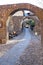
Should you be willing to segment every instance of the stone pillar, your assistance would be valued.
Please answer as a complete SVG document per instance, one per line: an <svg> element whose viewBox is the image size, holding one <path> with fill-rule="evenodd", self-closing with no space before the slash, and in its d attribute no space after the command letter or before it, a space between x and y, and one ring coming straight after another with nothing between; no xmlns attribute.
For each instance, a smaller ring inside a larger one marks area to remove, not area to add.
<svg viewBox="0 0 43 65"><path fill-rule="evenodd" d="M9 16L7 21L6 22L6 32L7 34L6 39L8 42L9 38L9 31L8 30L9 22L11 18L11 16Z"/></svg>

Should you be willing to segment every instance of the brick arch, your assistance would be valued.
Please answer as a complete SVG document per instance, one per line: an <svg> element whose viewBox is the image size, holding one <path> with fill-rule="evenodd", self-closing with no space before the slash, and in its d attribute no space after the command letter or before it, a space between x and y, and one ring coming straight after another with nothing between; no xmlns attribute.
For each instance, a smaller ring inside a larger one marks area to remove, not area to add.
<svg viewBox="0 0 43 65"><path fill-rule="evenodd" d="M33 14L34 12L36 16L40 19L41 23L42 24L43 22L43 9L40 8L28 3L19 3L21 4L17 4L5 5L1 5L0 8L0 20L1 22L2 20L3 26L0 30L0 38L2 41L2 43L5 43L6 41L6 24L7 20L11 13L19 9L27 9L33 12ZM42 28L41 32L43 30ZM43 25L41 25L42 27ZM3 34L4 34L4 35L3 36ZM2 36L1 37L1 35L2 35Z"/></svg>
<svg viewBox="0 0 43 65"><path fill-rule="evenodd" d="M10 15L12 15L16 13L17 11L21 11L25 10L30 11L35 14L34 12L27 8L20 8L18 9L17 9L11 12Z"/></svg>
<svg viewBox="0 0 43 65"><path fill-rule="evenodd" d="M14 13L19 10L26 10L24 9L31 11L38 17L40 18L39 19L43 18L40 16L43 14L42 10L43 11L42 9L31 4L27 3L20 3L22 4L17 4L9 5L8 8L8 15L7 13L8 16L13 14ZM40 12L42 14L39 16Z"/></svg>

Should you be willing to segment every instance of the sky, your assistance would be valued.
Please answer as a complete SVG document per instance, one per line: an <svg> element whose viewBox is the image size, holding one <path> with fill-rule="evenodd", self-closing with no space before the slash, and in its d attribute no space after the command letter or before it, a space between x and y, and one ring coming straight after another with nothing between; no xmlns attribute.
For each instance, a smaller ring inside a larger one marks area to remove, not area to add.
<svg viewBox="0 0 43 65"><path fill-rule="evenodd" d="M0 0L0 5L4 5L13 4L24 3L29 3L37 6L43 9L43 0Z"/></svg>

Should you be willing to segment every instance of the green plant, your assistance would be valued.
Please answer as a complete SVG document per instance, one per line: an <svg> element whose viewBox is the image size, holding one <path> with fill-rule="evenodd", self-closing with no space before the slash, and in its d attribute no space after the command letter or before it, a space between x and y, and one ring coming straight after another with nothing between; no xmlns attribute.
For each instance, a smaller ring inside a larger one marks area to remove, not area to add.
<svg viewBox="0 0 43 65"><path fill-rule="evenodd" d="M35 26L35 21L31 19L29 22L29 23L31 26Z"/></svg>
<svg viewBox="0 0 43 65"><path fill-rule="evenodd" d="M35 26L35 21L31 19L27 22L26 23L31 26Z"/></svg>

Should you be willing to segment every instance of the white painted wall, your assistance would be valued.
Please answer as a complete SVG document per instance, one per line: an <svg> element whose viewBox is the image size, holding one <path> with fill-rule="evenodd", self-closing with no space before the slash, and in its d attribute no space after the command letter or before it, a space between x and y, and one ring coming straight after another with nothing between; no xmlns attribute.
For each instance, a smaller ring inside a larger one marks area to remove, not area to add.
<svg viewBox="0 0 43 65"><path fill-rule="evenodd" d="M22 11L18 11L12 16L23 16L23 12Z"/></svg>

